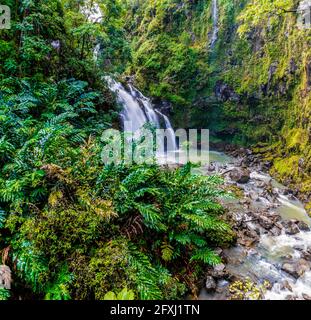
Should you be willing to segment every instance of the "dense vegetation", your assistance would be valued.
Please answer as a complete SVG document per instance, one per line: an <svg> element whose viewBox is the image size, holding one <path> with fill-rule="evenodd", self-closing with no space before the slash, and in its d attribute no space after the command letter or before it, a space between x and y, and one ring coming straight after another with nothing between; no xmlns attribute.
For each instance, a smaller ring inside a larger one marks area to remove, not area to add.
<svg viewBox="0 0 311 320"><path fill-rule="evenodd" d="M310 95L311 83L311 30L296 28L298 0L218 0L218 38L214 46L210 46L213 29L212 0L97 0L25 0L19 1L7 0L1 2L10 6L12 14L12 29L0 31L0 247L2 257L0 285L4 281L7 289L0 289L0 299L34 298L43 299L167 299L182 298L189 290L194 292L207 265L215 265L221 261L212 248L232 243L234 234L222 218L223 210L216 200L223 194L220 178L193 174L189 165L176 169L163 168L155 165L105 166L101 159L103 129L118 127L118 106L102 78L108 74L133 75L138 87L157 101L164 100L169 102L176 127L202 127L212 129L212 140L250 146L271 164L271 172L286 182L294 184L311 201Z"/></svg>
<svg viewBox="0 0 311 320"><path fill-rule="evenodd" d="M118 297L130 299L174 299L183 297L191 289L194 293L206 266L218 264L221 260L213 251L213 247L229 244L235 237L230 228L221 218L223 211L216 199L224 194L220 187L221 181L218 177L204 177L192 173L190 165L177 169L167 169L154 165L115 165L105 166L100 158L103 145L101 138L104 129L118 126L118 107L112 94L108 91L102 78L109 72L122 72L130 61L130 44L126 37L124 24L126 13L121 1L109 0L97 1L104 16L102 20L90 21L82 11L84 5L94 6L94 1L25 0L4 2L12 8L12 29L1 31L0 50L0 250L2 254L1 277L0 299L106 299ZM93 56L96 43L99 47L97 62Z"/></svg>
<svg viewBox="0 0 311 320"><path fill-rule="evenodd" d="M129 72L136 74L138 85L156 97L160 96L171 102L176 127L207 127L212 131L212 142L223 141L239 145L250 146L272 164L271 173L304 194L311 209L311 151L310 147L311 73L311 28L300 28L296 25L300 14L296 13L300 0L218 0L218 38L213 48L210 45L213 26L211 14L212 1L179 1L175 0L157 1L147 0L145 1L129 1L131 4L129 29L132 35L133 61Z"/></svg>

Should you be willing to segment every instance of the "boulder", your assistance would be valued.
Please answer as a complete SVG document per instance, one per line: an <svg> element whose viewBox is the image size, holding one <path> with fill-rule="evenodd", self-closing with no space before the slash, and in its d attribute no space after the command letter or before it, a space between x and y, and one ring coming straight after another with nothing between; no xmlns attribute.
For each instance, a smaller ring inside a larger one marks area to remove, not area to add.
<svg viewBox="0 0 311 320"><path fill-rule="evenodd" d="M294 235L299 233L300 232L299 228L296 223L296 221L292 220L291 221L287 221L284 226L285 226L286 230L285 229L286 234L290 235Z"/></svg>
<svg viewBox="0 0 311 320"><path fill-rule="evenodd" d="M308 261L311 261L311 249L308 249L302 252L302 258Z"/></svg>
<svg viewBox="0 0 311 320"><path fill-rule="evenodd" d="M205 286L206 290L210 292L211 291L215 291L217 287L217 286L216 282L212 276L208 276L206 280L206 284Z"/></svg>
<svg viewBox="0 0 311 320"><path fill-rule="evenodd" d="M282 270L295 278L299 278L299 276L296 269L295 265L290 263L284 263L281 268Z"/></svg>
<svg viewBox="0 0 311 320"><path fill-rule="evenodd" d="M282 232L280 228L279 230L279 228L275 226L276 227L273 227L270 231L270 233L274 236L280 236Z"/></svg>
<svg viewBox="0 0 311 320"><path fill-rule="evenodd" d="M239 237L237 241L237 243L241 245L246 247L250 247L254 245L257 241L259 239L250 238L243 236L245 237Z"/></svg>
<svg viewBox="0 0 311 320"><path fill-rule="evenodd" d="M311 296L307 294L303 293L302 296L304 300L311 300Z"/></svg>
<svg viewBox="0 0 311 320"><path fill-rule="evenodd" d="M264 228L268 230L270 230L274 225L274 224L273 220L265 216L260 216L259 219L259 224Z"/></svg>
<svg viewBox="0 0 311 320"><path fill-rule="evenodd" d="M241 184L245 184L249 182L250 178L250 172L246 169L240 169L235 168L235 169L231 171L229 175L231 180L235 181L236 182Z"/></svg>
<svg viewBox="0 0 311 320"><path fill-rule="evenodd" d="M310 231L310 227L304 222L303 221L299 221L297 224L298 228L302 231Z"/></svg>
<svg viewBox="0 0 311 320"><path fill-rule="evenodd" d="M286 279L282 284L281 287L282 290L286 289L291 292L293 292L292 286L290 284Z"/></svg>
<svg viewBox="0 0 311 320"><path fill-rule="evenodd" d="M304 273L310 270L310 266L309 262L304 259L300 259L297 263L293 264L294 263L284 263L281 269L292 276L297 279L303 275L304 275Z"/></svg>
<svg viewBox="0 0 311 320"><path fill-rule="evenodd" d="M309 271L310 269L310 264L307 260L303 259L300 259L297 264L297 273L299 276L299 277L303 275L304 275L304 273Z"/></svg>
<svg viewBox="0 0 311 320"><path fill-rule="evenodd" d="M216 278L222 278L224 277L226 272L225 269L225 265L223 264L219 264L215 266L212 272L212 276Z"/></svg>

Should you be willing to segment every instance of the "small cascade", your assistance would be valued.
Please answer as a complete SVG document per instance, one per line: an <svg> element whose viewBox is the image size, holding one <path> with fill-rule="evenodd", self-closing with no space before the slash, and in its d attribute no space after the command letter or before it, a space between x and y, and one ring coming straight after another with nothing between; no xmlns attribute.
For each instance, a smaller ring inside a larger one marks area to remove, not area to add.
<svg viewBox="0 0 311 320"><path fill-rule="evenodd" d="M211 48L213 48L215 44L218 39L218 34L219 30L218 23L219 16L218 7L218 0L213 0L212 5L212 12L213 26L213 30L210 44Z"/></svg>
<svg viewBox="0 0 311 320"><path fill-rule="evenodd" d="M120 83L109 77L105 77L110 90L116 93L118 102L123 106L123 110L121 111L120 115L124 129L124 131L137 132L148 122L154 124L156 128L160 129L162 124L165 126L162 128L167 130L167 145L171 146L172 150L166 150L169 151L177 151L176 142L176 137L169 118L154 108L150 100L146 97L138 90L130 84L128 85L129 91Z"/></svg>
<svg viewBox="0 0 311 320"><path fill-rule="evenodd" d="M156 111L164 120L166 130L167 128L168 138L168 145L171 146L172 146L173 151L177 150L178 148L176 142L176 138L175 133L171 125L169 118L165 115L160 112L161 111L156 110Z"/></svg>

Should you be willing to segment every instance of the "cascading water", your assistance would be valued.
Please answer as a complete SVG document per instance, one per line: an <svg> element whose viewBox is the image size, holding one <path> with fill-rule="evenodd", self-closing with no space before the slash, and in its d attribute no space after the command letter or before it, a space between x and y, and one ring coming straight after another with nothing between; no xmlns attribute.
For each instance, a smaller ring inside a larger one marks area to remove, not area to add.
<svg viewBox="0 0 311 320"><path fill-rule="evenodd" d="M218 26L218 0L213 0L212 5L212 12L213 26L213 30L210 44L211 48L213 48L218 38L219 27Z"/></svg>
<svg viewBox="0 0 311 320"><path fill-rule="evenodd" d="M177 150L175 133L168 117L163 114L158 110L155 110L150 100L146 97L138 90L131 85L129 85L129 90L126 90L123 85L119 83L110 77L106 77L106 80L111 91L115 93L117 97L117 101L124 107L120 114L123 123L124 131L133 132L137 132L148 122L153 124L156 128L160 129L163 122L164 126L166 130L167 142L167 151L175 151Z"/></svg>
<svg viewBox="0 0 311 320"><path fill-rule="evenodd" d="M311 299L311 220L300 201L294 197L287 194L287 189L263 172L253 171L250 175L250 181L245 184L239 184L239 188L243 191L244 195L242 202L235 199L223 202L226 207L240 223L238 228L250 232L255 232L259 239L258 243L246 245L240 244L228 249L224 250L226 258L226 269L230 276L237 279L249 278L255 283L262 283L266 280L270 282L271 286L264 294L263 298L266 300ZM227 280L219 281L219 288L213 294L202 290L200 299L207 300L220 300L228 298L228 288L230 284ZM265 190L267 186L271 186L270 196ZM246 229L244 229L242 221L246 221ZM227 182L231 184L230 178L226 175ZM271 231L276 227L281 229L274 229L275 233ZM289 225L283 229L282 225ZM244 199L248 205L243 204Z"/></svg>

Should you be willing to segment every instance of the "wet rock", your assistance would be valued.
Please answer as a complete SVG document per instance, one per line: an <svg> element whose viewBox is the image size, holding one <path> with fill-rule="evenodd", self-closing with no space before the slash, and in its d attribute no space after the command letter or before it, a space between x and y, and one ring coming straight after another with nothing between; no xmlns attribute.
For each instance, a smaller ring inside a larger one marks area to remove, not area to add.
<svg viewBox="0 0 311 320"><path fill-rule="evenodd" d="M296 223L296 221L292 220L290 221L288 221L284 223L285 229L286 227L285 233L286 231L286 234L290 235L294 235L299 233L300 232L299 228Z"/></svg>
<svg viewBox="0 0 311 320"><path fill-rule="evenodd" d="M216 170L216 166L214 164L210 164L208 168L209 173L210 172L214 172Z"/></svg>
<svg viewBox="0 0 311 320"><path fill-rule="evenodd" d="M300 259L297 263L293 264L294 263L287 263L283 264L282 269L284 271L292 276L297 279L303 275L304 275L304 273L310 270L310 264L304 259Z"/></svg>
<svg viewBox="0 0 311 320"><path fill-rule="evenodd" d="M300 259L298 262L297 267L297 273L299 276L299 277L303 275L304 275L304 273L310 270L310 263L304 259Z"/></svg>
<svg viewBox="0 0 311 320"><path fill-rule="evenodd" d="M293 292L293 290L290 284L286 279L282 284L281 287L282 290L286 290L285 289L291 292Z"/></svg>
<svg viewBox="0 0 311 320"><path fill-rule="evenodd" d="M280 228L278 229L282 230L284 229L284 225L283 227L282 223L278 222L275 222L275 227Z"/></svg>
<svg viewBox="0 0 311 320"><path fill-rule="evenodd" d="M282 232L283 231L279 228L275 226L270 230L270 233L274 236L280 236Z"/></svg>
<svg viewBox="0 0 311 320"><path fill-rule="evenodd" d="M302 231L310 231L310 227L304 222L303 221L299 221L297 224L298 228Z"/></svg>
<svg viewBox="0 0 311 320"><path fill-rule="evenodd" d="M264 228L268 230L270 230L274 225L274 224L273 220L272 220L265 216L260 216L259 219L259 224Z"/></svg>
<svg viewBox="0 0 311 320"><path fill-rule="evenodd" d="M212 276L208 276L206 280L206 282L205 287L207 291L215 291L217 287L217 286L216 282Z"/></svg>
<svg viewBox="0 0 311 320"><path fill-rule="evenodd" d="M302 255L302 258L308 261L311 261L311 249L309 249L307 250L302 252L301 257Z"/></svg>
<svg viewBox="0 0 311 320"><path fill-rule="evenodd" d="M250 247L254 245L258 240L258 238L251 238L247 237L243 236L245 237L238 238L237 243L241 245L246 247Z"/></svg>
<svg viewBox="0 0 311 320"><path fill-rule="evenodd" d="M311 296L304 293L303 292L302 296L304 300L311 300Z"/></svg>
<svg viewBox="0 0 311 320"><path fill-rule="evenodd" d="M222 256L223 254L223 250L221 248L217 248L213 251L219 256Z"/></svg>
<svg viewBox="0 0 311 320"><path fill-rule="evenodd" d="M239 169L235 168L237 169L232 170L229 175L232 180L236 182L241 184L245 184L249 182L250 178L250 172L246 169Z"/></svg>
<svg viewBox="0 0 311 320"><path fill-rule="evenodd" d="M218 264L220 265L216 265L213 270L212 273L211 273L214 278L222 278L224 277L226 273L225 269L225 265L223 264Z"/></svg>
<svg viewBox="0 0 311 320"><path fill-rule="evenodd" d="M294 278L298 278L299 276L296 269L295 265L288 263L284 263L286 264L283 264L281 269L285 272L294 277Z"/></svg>

